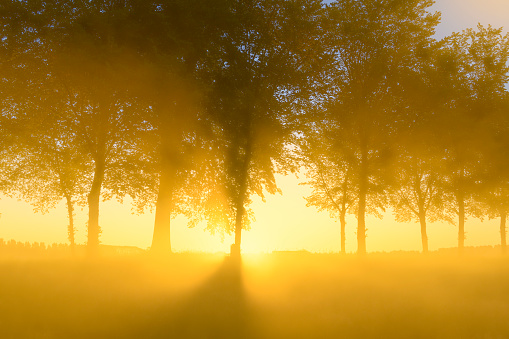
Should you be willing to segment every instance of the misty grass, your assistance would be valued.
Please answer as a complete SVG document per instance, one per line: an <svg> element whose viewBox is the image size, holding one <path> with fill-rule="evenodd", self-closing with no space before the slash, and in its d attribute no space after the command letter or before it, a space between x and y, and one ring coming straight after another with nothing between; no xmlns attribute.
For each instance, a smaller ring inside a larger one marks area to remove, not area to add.
<svg viewBox="0 0 509 339"><path fill-rule="evenodd" d="M241 268L218 256L183 254L156 261L146 258L105 259L101 261L55 259L51 260L5 260L0 262L1 277L0 282L2 302L0 308L3 338L286 338L501 338L509 336L509 258L495 255L475 256L433 254L424 257L410 254L379 254L361 258L351 255L301 254L244 256Z"/></svg>

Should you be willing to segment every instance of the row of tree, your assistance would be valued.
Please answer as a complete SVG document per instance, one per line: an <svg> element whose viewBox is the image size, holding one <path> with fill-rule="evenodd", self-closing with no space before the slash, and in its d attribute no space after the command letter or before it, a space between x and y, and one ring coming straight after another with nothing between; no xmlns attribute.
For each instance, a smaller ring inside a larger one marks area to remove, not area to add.
<svg viewBox="0 0 509 339"><path fill-rule="evenodd" d="M0 106L0 189L4 194L22 197L44 212L65 198L69 219L69 242L74 247L74 205L88 205L88 248L95 253L100 239L99 210L101 199L132 197L138 212L156 208L152 251L170 252L170 219L180 214L187 216L191 227L205 219L209 231L235 234L232 255L240 254L241 232L254 216L249 207L252 194L277 193L274 174L305 170L314 191L308 202L340 218L343 250L346 213L357 215L358 253L366 252L366 213L378 215L391 206L399 221L418 220L421 226L423 250L427 251L426 221L458 219L460 249L464 243L464 222L467 215L501 217L502 244L505 248L505 223L508 204L509 97L506 89L509 40L500 30L482 26L436 41L433 37L440 14L428 12L432 0L338 0L326 6L318 0L127 0L57 1L4 0L0 5Z"/></svg>
<svg viewBox="0 0 509 339"><path fill-rule="evenodd" d="M509 36L504 36L501 29L479 26L437 41L432 40L430 34L437 18L420 14L421 21L402 20L401 13L379 14L381 19L374 20L368 6L356 2L356 25L367 30L352 31L346 15L350 9L347 5L332 5L330 15L334 15L335 35L332 49L336 66L329 85L332 98L313 108L316 118L306 122L302 142L302 157L308 169L309 184L315 188L307 203L329 212L341 220L341 251L345 251L345 217L347 213L356 214L358 221L357 236L359 252L365 252L365 213L381 217L386 208L391 207L398 221L407 222L413 220L420 222L423 252L428 252L427 221L445 220L458 225L458 248L464 248L466 216L500 218L501 247L506 248L506 216L509 209L509 193L507 185L509 106L507 86ZM420 17L408 13L402 17ZM408 5L416 11L424 9Z"/></svg>

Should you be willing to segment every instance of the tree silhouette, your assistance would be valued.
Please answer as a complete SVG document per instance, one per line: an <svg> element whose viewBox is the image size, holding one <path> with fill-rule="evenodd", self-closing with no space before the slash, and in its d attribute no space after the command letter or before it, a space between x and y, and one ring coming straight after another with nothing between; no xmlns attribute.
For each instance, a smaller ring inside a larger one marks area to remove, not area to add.
<svg viewBox="0 0 509 339"><path fill-rule="evenodd" d="M195 210L201 203L203 184L206 179L200 169L205 161L206 141L212 134L202 103L207 89L202 78L208 72L205 66L214 55L214 47L220 37L219 31L228 6L228 1L216 1L213 6L204 0L194 1L173 0L159 1L133 1L125 2L111 14L113 40L123 53L119 61L123 66L123 87L129 92L129 99L144 107L140 113L140 126L136 127L135 135L139 136L136 148L129 161L123 159L128 167L115 172L116 182L130 176L129 182L116 189L134 197L139 212L148 206L155 207L155 221L151 250L161 253L171 252L170 220L178 214L185 214L190 220L190 226L196 225L200 212Z"/></svg>
<svg viewBox="0 0 509 339"><path fill-rule="evenodd" d="M208 231L235 234L231 255L240 256L242 230L255 218L250 206L252 196L279 193L274 174L304 169L312 191L307 203L341 220L341 252L345 252L346 214L357 216L357 252L366 253L366 213L380 217L391 206L397 221L419 221L423 252L428 252L427 222L437 220L458 221L458 248L464 248L466 217L500 217L501 246L505 249L508 188L508 80L509 36L504 36L501 29L479 26L437 41L432 39L440 14L428 12L433 0L338 0L324 6L319 0L214 0L160 0L28 1L4 0L0 7L0 192L27 200L43 212L65 199L69 221L69 241L74 248L74 205L88 205L88 248L96 253L100 240L99 212L101 199L132 197L137 212L156 208L151 250L162 253L171 252L171 218L184 214L191 228L206 219Z"/></svg>
<svg viewBox="0 0 509 339"><path fill-rule="evenodd" d="M399 128L398 123L404 120L405 108L401 104L402 82L420 60L420 53L425 50L430 43L434 28L438 21L438 15L426 12L432 1L378 1L340 1L331 3L328 9L329 26L327 40L332 52L336 57L328 80L333 87L324 121L328 126L329 134L335 136L331 145L337 152L341 152L348 161L349 172L353 174L351 178L357 195L355 201L358 223L357 231L358 253L366 253L366 236L365 213L379 215L387 204L387 191L389 187L391 163L393 159L394 138Z"/></svg>
<svg viewBox="0 0 509 339"><path fill-rule="evenodd" d="M310 185L313 189L312 194L306 198L307 202L307 206L315 206L321 211L328 211L331 217L339 218L340 223L341 254L346 252L346 214L351 213L355 214L356 207L354 204L354 198L357 193L353 190L352 177L347 159L345 159L343 153L337 152L331 148L331 142L332 136L328 135L326 127L323 123L316 122L309 125L308 131L304 132L305 138L301 138L299 144L300 153L306 172L307 181L302 184Z"/></svg>
<svg viewBox="0 0 509 339"><path fill-rule="evenodd" d="M500 218L500 231L502 252L506 252L506 221L508 210L507 179L507 155L508 101L506 85L508 79L509 35L502 35L501 29L496 29L479 25L477 32L469 31L470 39L469 55L471 53L470 70L474 78L471 87L474 91L471 109L485 121L477 126L484 129L484 138L479 146L483 155L483 165L474 198L482 204L480 212L490 218Z"/></svg>
<svg viewBox="0 0 509 339"><path fill-rule="evenodd" d="M507 250L506 227L507 216L509 211L509 196L507 184L507 181L497 180L497 187L492 187L490 190L483 192L481 199L484 204L483 212L491 219L500 218L500 240L502 252L506 253Z"/></svg>
<svg viewBox="0 0 509 339"><path fill-rule="evenodd" d="M75 203L84 204L84 195L89 185L90 162L83 158L74 136L68 134L69 130L61 119L49 120L47 116L45 121L38 124L36 128L32 128L30 136L25 138L21 144L24 148L23 154L17 153L20 158L19 169L21 173L16 183L16 192L24 199L32 203L36 211L45 212L54 207L64 198L66 205L69 223L68 228L68 239L73 253L75 248L75 236L74 215Z"/></svg>
<svg viewBox="0 0 509 339"><path fill-rule="evenodd" d="M299 1L265 1L231 2L229 21L222 35L221 46L216 57L217 65L213 70L212 95L210 101L210 111L214 117L219 129L223 158L222 181L226 187L227 199L223 210L227 211L226 230L235 234L235 242L232 246L232 255L240 255L241 231L248 225L250 213L248 208L251 194L257 194L263 198L263 189L272 194L278 192L274 176L276 172L291 169L289 162L290 150L286 146L292 137L291 121L293 116L292 105L302 94L308 78L306 74L310 69L310 62L314 58L313 40L317 25L317 16L321 9L320 2L315 0Z"/></svg>
<svg viewBox="0 0 509 339"><path fill-rule="evenodd" d="M447 212L458 216L458 246L460 251L464 248L465 232L465 221L467 215L481 216L481 212L474 196L477 184L489 161L486 152L495 142L490 126L492 116L496 113L498 104L505 91L504 86L507 80L507 38L502 36L500 30L479 25L477 31L469 29L445 38L441 60L442 79L439 83L445 100L437 126L441 131L446 163L446 182L447 188L454 198Z"/></svg>
<svg viewBox="0 0 509 339"><path fill-rule="evenodd" d="M122 51L109 39L112 35L111 25L107 24L113 10L117 8L115 4L97 1L89 4L79 3L41 2L36 10L38 29L37 41L41 51L37 54L41 62L35 73L42 79L38 81L30 80L31 87L41 100L32 100L32 109L37 118L32 121L47 121L55 125L35 135L40 139L35 141L34 153L41 155L32 159L39 159L48 170L46 174L53 173L59 184L60 193L68 197L68 212L71 217L71 209L72 196L78 193L72 187L80 181L80 177L92 177L87 199L89 209L88 232L88 247L92 254L96 252L99 244L99 205L102 189L105 183L112 183L108 180L110 171L123 162L123 158L132 151L132 145L135 141L134 129L135 111L122 85L123 79L118 69L125 64L115 64ZM91 172L78 174L71 166L76 162L81 163L91 163L92 167L80 168ZM39 194L40 198L50 196L49 189ZM44 125L36 126L32 130L41 129Z"/></svg>
<svg viewBox="0 0 509 339"><path fill-rule="evenodd" d="M0 27L0 71L2 75L0 82L0 113L0 191L14 195L18 194L17 190L20 186L20 181L25 180L26 160L31 155L25 142L31 135L34 125L32 108L34 103L39 101L38 93L32 91L42 82L43 77L39 71L44 64L42 56L46 51L45 47L41 44L39 38L41 27L37 19L36 13L40 8L40 4L12 1L5 1L0 4L0 19L2 23Z"/></svg>
<svg viewBox="0 0 509 339"><path fill-rule="evenodd" d="M416 220L420 225L423 254L428 252L427 221L445 220L452 223L452 219L444 210L448 208L450 196L444 185L444 174L442 169L445 164L443 144L439 142L440 136L435 126L439 125L436 112L443 103L442 88L436 84L440 82L441 73L440 62L442 56L439 43L432 43L427 50L421 52L421 60L411 72L407 74L404 82L405 86L400 94L404 105L409 108L404 117L405 127L398 132L397 141L397 160L394 164L394 170L395 178L391 195L391 203L396 221L401 222Z"/></svg>
<svg viewBox="0 0 509 339"><path fill-rule="evenodd" d="M428 253L427 221L433 222L447 217L443 212L445 206L443 186L436 167L441 165L438 157L434 156L424 157L422 155L406 153L407 154L399 154L396 187L392 196L395 217L397 222L408 222L414 219L420 223L422 247L424 253Z"/></svg>
<svg viewBox="0 0 509 339"><path fill-rule="evenodd" d="M157 38L153 40L154 46L146 46L148 53L146 58L158 72L151 82L151 88L155 93L148 95L150 103L154 109L154 124L158 138L158 157L156 162L159 166L158 188L152 250L159 252L171 251L170 234L170 219L179 213L184 213L191 221L190 226L196 225L198 212L192 208L200 204L203 175L198 169L204 158L204 141L211 132L204 114L203 102L207 89L202 78L207 71L206 66L209 60L214 57L215 45L220 37L221 20L227 11L229 1L217 1L212 8L206 1L179 1L164 1L158 4L158 13L150 12L152 24L148 29L148 34Z"/></svg>
<svg viewBox="0 0 509 339"><path fill-rule="evenodd" d="M507 135L508 122L509 103L507 93L501 99L501 104L489 120L493 120L491 134L494 138L494 142L488 151L487 157L488 168L484 174L482 181L482 188L480 192L477 192L478 198L484 205L483 212L490 218L500 218L500 226L501 246L503 253L507 252L506 227L506 222L508 211L509 201L507 167L507 154L509 142Z"/></svg>

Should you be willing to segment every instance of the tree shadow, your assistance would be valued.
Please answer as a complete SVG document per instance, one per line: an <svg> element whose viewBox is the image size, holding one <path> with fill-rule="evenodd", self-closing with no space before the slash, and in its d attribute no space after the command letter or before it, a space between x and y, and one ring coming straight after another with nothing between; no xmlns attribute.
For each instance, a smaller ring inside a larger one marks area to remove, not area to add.
<svg viewBox="0 0 509 339"><path fill-rule="evenodd" d="M252 313L249 309L242 279L241 262L227 257L215 273L193 293L176 305L170 301L166 305L159 308L156 313L138 332L145 338L251 338L255 337L252 330Z"/></svg>

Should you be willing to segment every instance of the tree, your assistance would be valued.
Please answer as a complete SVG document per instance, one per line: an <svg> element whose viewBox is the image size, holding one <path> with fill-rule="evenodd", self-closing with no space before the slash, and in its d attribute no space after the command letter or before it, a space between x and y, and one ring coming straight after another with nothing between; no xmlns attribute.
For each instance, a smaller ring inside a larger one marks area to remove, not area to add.
<svg viewBox="0 0 509 339"><path fill-rule="evenodd" d="M51 120L46 115L44 121L40 121L37 116L33 116L30 126L24 126L31 132L17 145L22 149L16 154L19 158L18 167L19 174L15 184L15 191L21 198L32 203L37 211L44 213L50 209L55 207L58 202L65 199L69 223L68 228L68 239L70 243L71 251L75 251L75 236L74 215L75 203L84 204L84 195L90 184L90 162L82 156L75 134L71 134L73 130L68 127L72 123L64 113L68 113L64 109L61 116L55 111Z"/></svg>
<svg viewBox="0 0 509 339"><path fill-rule="evenodd" d="M436 112L442 103L441 87L437 85L441 70L439 60L442 55L439 42L433 42L426 51L422 51L422 61L407 75L400 93L403 104L409 108L403 120L405 125L398 133L396 147L397 160L394 164L394 175L393 188L391 192L391 201L396 221L401 222L409 222L415 219L420 225L423 254L428 252L427 221L445 220L452 223L452 219L445 210L449 207L449 203L451 196L444 186L445 175L441 169L445 165L444 156L446 152L443 148L437 128L439 125Z"/></svg>
<svg viewBox="0 0 509 339"><path fill-rule="evenodd" d="M40 30L35 14L40 4L12 1L5 1L0 4L0 19L2 23L0 27L0 69L2 76L0 84L0 192L11 195L15 195L19 180L23 180L24 160L28 153L24 146L24 140L30 137L31 115L29 111L30 104L37 98L37 94L32 93L33 86L41 79L36 70L43 64L40 56L44 49L38 38Z"/></svg>
<svg viewBox="0 0 509 339"><path fill-rule="evenodd" d="M507 216L509 212L509 197L508 184L506 180L501 180L501 178L496 178L499 180L490 180L492 184L496 182L496 186L491 186L491 188L484 191L478 199L483 203L483 212L489 219L500 218L500 238L501 248L503 253L507 253L507 233L506 226Z"/></svg>
<svg viewBox="0 0 509 339"><path fill-rule="evenodd" d="M507 81L508 38L502 36L501 30L479 25L477 31L470 29L452 35L444 39L440 64L442 75L440 83L443 87L441 92L445 99L438 123L445 152L447 174L446 179L447 188L454 198L448 211L458 216L458 247L460 251L464 248L466 215L483 216L474 195L481 178L485 172L484 168L489 162L490 151L496 143L495 136L500 133L492 133L493 116L497 116L500 104L505 92L504 86Z"/></svg>
<svg viewBox="0 0 509 339"><path fill-rule="evenodd" d="M181 212L190 219L190 226L195 225L200 212L192 209L201 205L203 183L206 178L201 171L206 158L205 154L208 148L205 141L211 133L203 105L207 89L202 78L207 71L205 66L209 60L215 58L214 47L220 37L220 28L230 1L216 1L212 7L207 1L166 0L162 1L126 1L125 16L121 12L116 27L116 41L130 56L130 63L126 64L128 87L132 96L149 108L142 113L143 121L148 123L147 127L138 129L138 134L143 134L136 162L141 165L142 172L135 170L143 182L123 188L133 196L140 211L146 206L155 206L155 220L151 250L160 253L171 252L170 229L171 219ZM119 178L124 175L119 171ZM146 36L152 37L148 42Z"/></svg>
<svg viewBox="0 0 509 339"><path fill-rule="evenodd" d="M396 188L392 195L394 213L398 222L408 222L414 219L420 223L422 247L424 253L428 253L427 221L433 222L442 219L447 219L443 212L445 208L444 193L438 169L440 165L439 157L436 154L425 156L414 153L399 153L398 158L396 180Z"/></svg>
<svg viewBox="0 0 509 339"><path fill-rule="evenodd" d="M48 82L46 86L51 88L54 93L47 95L55 101L45 107L44 114L51 119L59 115L53 110L63 106L68 117L62 127L79 154L92 164L90 172L83 175L92 177L86 200L89 208L88 231L88 248L91 253L97 252L100 232L99 219L99 208L101 197L109 198L115 195L122 197L126 183L117 181L119 170L134 173L129 160L137 157L138 144L141 143L137 130L150 128L142 116L147 107L143 107L135 100L128 86L133 79L124 72L130 60L127 48L120 44L118 25L126 22L121 20L128 4L106 1L98 1L87 4L81 3L47 3L45 7L46 19L44 33L40 35L44 45L50 48L44 71L48 74Z"/></svg>
<svg viewBox="0 0 509 339"><path fill-rule="evenodd" d="M495 29L478 25L478 32L470 31L471 40L469 52L472 56L470 70L475 78L472 83L474 102L471 106L476 115L482 115L483 124L479 126L485 130L482 142L479 146L483 156L483 163L474 194L474 199L481 204L480 213L490 218L500 218L501 251L506 252L506 222L508 210L508 194L507 149L509 144L508 135L509 122L508 118L509 106L507 86L508 72L509 35L502 35L501 29Z"/></svg>
<svg viewBox="0 0 509 339"><path fill-rule="evenodd" d="M385 208L390 187L392 163L394 159L395 137L405 118L407 107L402 104L401 95L404 82L422 60L425 53L432 40L433 31L440 15L426 12L432 1L420 0L402 2L389 0L365 1L348 1L333 2L327 9L328 25L327 45L335 58L326 80L334 87L327 99L327 109L322 123L327 127L329 135L334 136L330 141L331 157L336 152L341 154L347 160L348 168L356 196L355 201L358 222L357 233L358 253L362 254L366 252L366 230L365 217L366 213L380 215L379 211Z"/></svg>
<svg viewBox="0 0 509 339"><path fill-rule="evenodd" d="M139 211L155 201L156 215L153 250L170 250L170 218L180 211L192 215L183 185L195 188L190 177L195 179L199 177L192 164L199 147L203 147L200 132L208 124L198 116L202 89L197 79L213 39L219 29L213 25L224 11L220 1L211 9L202 1L171 0L158 2L132 0L121 2L104 1L63 3L59 2L41 2L34 8L24 9L29 14L39 14L37 40L44 51L38 54L43 63L38 75L44 74L43 80L32 85L40 96L48 99L30 108L43 118L58 123L67 136L72 136L73 147L94 166L90 167L92 180L86 200L89 206L88 239L89 250L95 252L99 243L99 205L101 197L108 198L115 196L122 199L127 193L134 198ZM64 108L67 119L59 121L60 110Z"/></svg>
<svg viewBox="0 0 509 339"><path fill-rule="evenodd" d="M353 202L356 193L353 189L352 178L352 174L349 170L348 161L344 158L342 153L335 152L330 149L331 142L330 141L331 136L327 134L327 129L323 130L324 124L316 123L308 124L308 128L304 134L307 137L299 139L299 153L305 169L308 180L301 184L310 185L313 189L312 194L306 198L307 202L307 206L313 206L317 207L319 211L328 211L331 217L338 218L340 222L340 241L341 245L340 249L341 253L346 253L346 213L355 213L356 207Z"/></svg>
<svg viewBox="0 0 509 339"><path fill-rule="evenodd" d="M341 168L335 163L329 163L327 159L317 160L316 157L311 166L307 170L306 175L309 180L305 184L311 185L314 188L312 194L306 198L307 202L307 206L315 206L320 210L326 210L330 212L331 217L337 217L340 222L340 233L341 245L340 250L342 254L346 253L346 214L350 212L353 208L351 205L351 195L355 194L351 190L350 174L347 168Z"/></svg>
<svg viewBox="0 0 509 339"><path fill-rule="evenodd" d="M251 213L248 207L252 193L263 197L263 189L272 194L278 192L274 176L276 172L293 168L288 161L291 152L287 145L293 136L291 122L295 113L292 109L294 103L302 97L312 62L315 58L314 41L318 17L321 11L320 1L310 0L302 1L256 0L244 2L232 1L228 24L222 34L215 67L211 67L212 92L209 107L218 127L220 144L222 169L220 181L224 183L226 195L224 210L227 216L225 225L226 231L235 234L235 242L230 250L233 256L240 255L242 229L247 227Z"/></svg>

